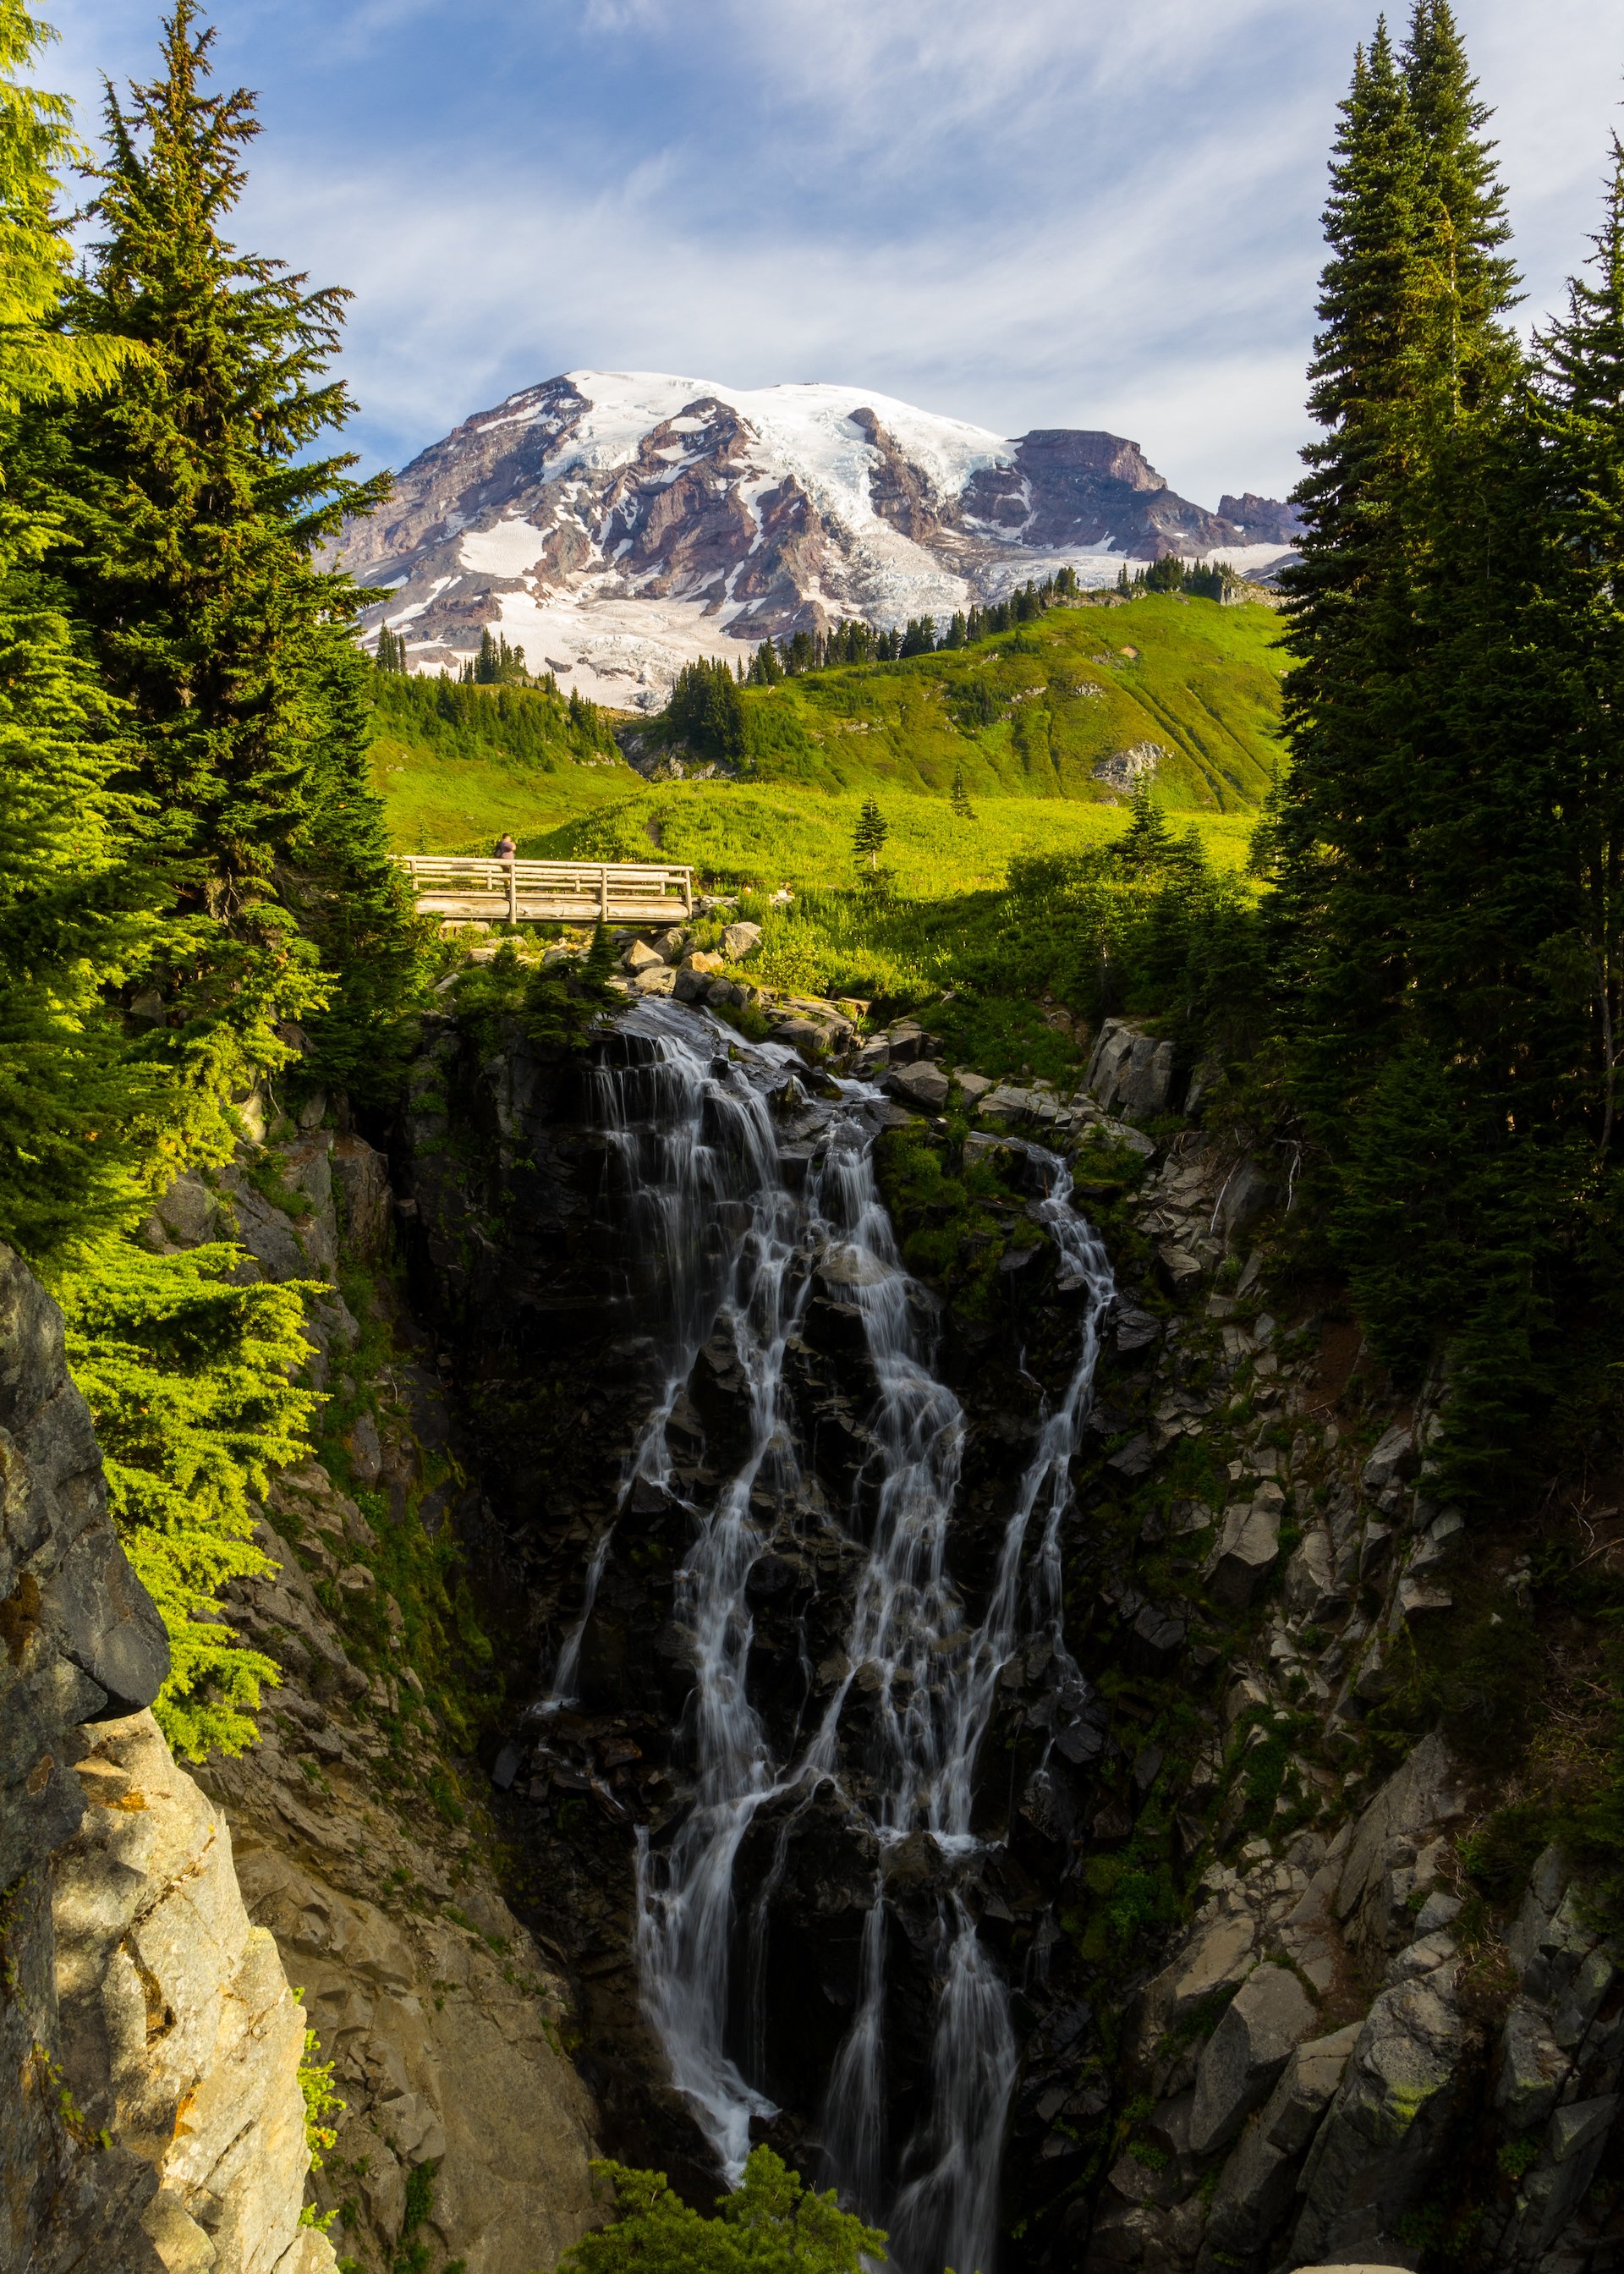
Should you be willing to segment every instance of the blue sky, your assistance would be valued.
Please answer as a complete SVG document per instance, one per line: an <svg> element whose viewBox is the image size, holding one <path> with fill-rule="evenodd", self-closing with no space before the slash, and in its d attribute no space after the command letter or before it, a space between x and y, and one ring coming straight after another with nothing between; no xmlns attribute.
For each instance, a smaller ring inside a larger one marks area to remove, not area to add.
<svg viewBox="0 0 1624 2274"><path fill-rule="evenodd" d="M1328 140L1355 46L1375 18L1362 0L218 0L220 76L259 90L263 121L240 239L354 290L345 365L361 410L352 436L369 464L396 463L515 388L570 367L658 368L754 386L786 379L853 381L1014 434L1039 425L1103 426L1137 440L1177 488L1210 505L1223 488L1282 493L1295 478ZM1607 0L1455 0L1500 143L1531 316L1553 306L1594 224L1601 170L1624 83L1624 7ZM98 76L148 70L158 11L126 0L42 0L64 36L40 77L75 95L86 133L98 119Z"/></svg>

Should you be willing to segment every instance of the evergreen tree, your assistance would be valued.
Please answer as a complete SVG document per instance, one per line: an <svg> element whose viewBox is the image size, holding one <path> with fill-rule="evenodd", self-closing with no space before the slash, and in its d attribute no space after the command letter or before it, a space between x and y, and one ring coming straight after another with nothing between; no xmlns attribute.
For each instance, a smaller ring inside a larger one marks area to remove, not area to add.
<svg viewBox="0 0 1624 2274"><path fill-rule="evenodd" d="M343 628L327 625L321 654L312 664L313 710L323 729L309 748L301 825L277 873L282 894L329 979L323 1000L304 1015L307 1054L299 1070L303 1083L341 1091L358 1103L382 1102L401 1076L413 1036L404 1013L418 997L418 956L433 927L417 918L407 879L391 855L381 804L372 787L368 750L372 707L364 657Z"/></svg>
<svg viewBox="0 0 1624 2274"><path fill-rule="evenodd" d="M1384 29L1357 59L1334 162L1311 408L1327 437L1304 453L1303 565L1287 574L1297 664L1285 687L1294 760L1275 813L1279 915L1299 1035L1299 1081L1320 1127L1345 1126L1350 1100L1393 1048L1415 998L1417 900L1458 905L1459 878L1444 879L1419 850L1448 774L1434 664L1468 553L1482 546L1484 518L1469 509L1492 424L1516 373L1516 350L1501 320L1511 297L1499 187L1457 35L1443 0L1418 0L1404 59L1395 57Z"/></svg>
<svg viewBox="0 0 1624 2274"><path fill-rule="evenodd" d="M125 343L67 331L57 313L71 258L50 170L79 160L66 100L16 82L47 34L16 0L0 0L0 1235L37 1262L139 1208L166 1097L159 1070L138 1063L109 991L138 980L162 945L176 953L189 943L184 930L160 925L169 882L133 837L139 815L114 783L122 722L79 657L57 592L40 569L71 502L40 470L27 444L27 422L109 389L132 359Z"/></svg>
<svg viewBox="0 0 1624 2274"><path fill-rule="evenodd" d="M273 1660L244 1645L218 1615L217 1593L233 1578L273 1574L276 1568L252 1538L272 1472L306 1456L305 1429L319 1400L289 1380L308 1357L299 1284L235 1285L241 1252L221 1245L155 1256L134 1241L113 1239L77 1258L52 1285L68 1316L67 1358L94 1419L108 1480L109 1509L134 1566L165 1620L171 1668L154 1710L174 1749L196 1760L215 1750L239 1754L258 1735L251 1715L264 1683L279 1679Z"/></svg>
<svg viewBox="0 0 1624 2274"><path fill-rule="evenodd" d="M935 623L933 616L927 615L908 621L900 645L900 655L905 658L933 651L935 645Z"/></svg>
<svg viewBox="0 0 1624 2274"><path fill-rule="evenodd" d="M1551 1115L1573 1021L1543 976L1574 926L1562 845L1571 799L1550 759L1546 674L1522 621L1534 569L1518 348L1503 319L1513 302L1501 194L1460 41L1444 0L1417 0L1406 49L1395 57L1383 32L1357 61L1335 156L1312 403L1327 438L1306 452L1301 567L1287 576L1297 662L1286 688L1293 764L1276 801L1274 922L1290 1031L1293 1087L1332 1173L1320 1200L1379 1353L1411 1373L1444 1342L1457 1350L1452 1443L1461 1444L1469 1402L1478 1442L1527 1442L1539 1282L1560 1240L1562 1135Z"/></svg>
<svg viewBox="0 0 1624 2274"><path fill-rule="evenodd" d="M956 767L951 794L951 809L957 817L972 821L975 817L966 787L962 765Z"/></svg>
<svg viewBox="0 0 1624 2274"><path fill-rule="evenodd" d="M88 271L49 312L37 285L63 259L42 174L61 107L0 86L0 293L11 296L0 351L0 648L19 644L0 688L0 742L20 732L0 772L0 957L17 983L0 989L0 1223L45 1269L67 1315L70 1359L97 1418L116 1520L165 1618L173 1666L156 1710L169 1739L185 1751L241 1748L270 1661L243 1646L214 1610L224 1581L269 1567L249 1535L270 1468L301 1456L312 1397L289 1380L307 1355L298 1287L238 1287L235 1250L153 1254L128 1232L178 1168L232 1150L229 1099L246 1078L288 1063L300 1044L288 1020L309 1022L312 1080L377 1075L416 983L410 919L364 766L372 682L352 632L361 593L309 558L341 513L380 493L342 478L349 460L306 461L305 449L350 408L320 372L340 306L267 262L239 259L220 230L241 186L240 147L253 129L248 97L206 95L207 40L182 5L165 26L165 77L123 108L109 94L109 154L93 211L103 231ZM21 11L0 0L0 60L15 64L35 37ZM4 1094L17 1075L26 1113Z"/></svg>
<svg viewBox="0 0 1624 2274"><path fill-rule="evenodd" d="M1552 660L1537 700L1545 725L1558 736L1560 794L1575 899L1573 930L1546 949L1543 962L1554 985L1565 971L1567 998L1585 1008L1587 1077L1580 1100L1602 1161L1606 1162L1619 1123L1618 1066L1624 1046L1624 146L1616 136L1590 274L1570 283L1567 315L1536 341L1537 368L1530 437L1542 545L1536 591L1517 649L1524 666L1531 651Z"/></svg>
<svg viewBox="0 0 1624 2274"><path fill-rule="evenodd" d="M224 927L212 953L171 972L168 1043L212 1093L288 1060L278 1024L312 1012L327 988L279 889L278 871L308 829L311 787L334 723L327 707L331 635L350 627L363 596L346 576L312 568L312 548L349 513L370 508L387 486L349 479L353 457L309 455L324 431L344 423L352 407L342 384L326 376L346 295L307 289L276 261L239 252L223 233L244 182L241 153L258 130L249 94L207 92L211 31L198 29L192 0L179 0L162 27L161 78L107 102L108 153L90 213L101 230L87 275L70 294L69 314L84 332L138 342L145 351L117 391L84 404L38 439L77 502L71 540L54 558L105 683L130 709L136 741L134 786L155 802L179 878L181 911L205 913Z"/></svg>
<svg viewBox="0 0 1624 2274"><path fill-rule="evenodd" d="M1442 415L1451 425L1463 412L1496 398L1516 376L1517 353L1500 319L1517 300L1515 265L1500 251L1511 236L1492 143L1482 135L1492 113L1479 100L1448 0L1416 0L1401 61L1413 128L1422 155L1422 191L1417 215L1417 248L1430 274L1431 367Z"/></svg>
<svg viewBox="0 0 1624 2274"><path fill-rule="evenodd" d="M684 666L679 674L663 718L673 737L682 741L701 756L723 764L736 764L744 755L746 745L746 716L742 696L726 663L701 661Z"/></svg>
<svg viewBox="0 0 1624 2274"><path fill-rule="evenodd" d="M573 2245L560 2262L559 2274L848 2274L887 2263L884 2235L839 2208L834 2190L821 2195L808 2188L764 2145L752 2150L738 2187L720 2198L715 2218L707 2220L668 2187L665 2175L605 2162L593 2165L594 2173L613 2190L613 2213L607 2223Z"/></svg>
<svg viewBox="0 0 1624 2274"><path fill-rule="evenodd" d="M853 837L853 849L860 861L866 856L871 871L877 871L878 857L889 836L889 827L875 798L871 794L866 798L861 809Z"/></svg>

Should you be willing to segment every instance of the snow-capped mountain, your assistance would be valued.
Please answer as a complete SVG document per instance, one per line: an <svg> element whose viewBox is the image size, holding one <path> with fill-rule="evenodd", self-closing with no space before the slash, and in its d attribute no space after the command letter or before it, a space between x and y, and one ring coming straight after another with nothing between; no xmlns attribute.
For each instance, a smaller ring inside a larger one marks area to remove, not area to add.
<svg viewBox="0 0 1624 2274"><path fill-rule="evenodd" d="M405 468L387 504L345 529L336 553L362 583L395 590L365 621L403 631L414 670L458 667L489 627L523 646L529 665L618 707L658 708L681 664L699 656L746 657L761 639L857 616L887 626L927 613L940 618L1070 561L1086 584L1113 582L1123 561L1216 553L1255 571L1278 559L1289 537L1289 508L1247 494L1244 521L1211 513L1174 494L1134 443L1099 431L1044 429L1011 440L861 388L814 383L745 390L673 375L577 371L523 390L465 422Z"/></svg>

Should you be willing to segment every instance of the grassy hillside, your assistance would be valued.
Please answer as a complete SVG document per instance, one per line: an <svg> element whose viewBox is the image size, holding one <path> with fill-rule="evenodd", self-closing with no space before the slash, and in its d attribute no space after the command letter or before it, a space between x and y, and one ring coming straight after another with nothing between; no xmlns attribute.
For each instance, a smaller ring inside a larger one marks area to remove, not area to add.
<svg viewBox="0 0 1624 2274"><path fill-rule="evenodd" d="M1237 866L1275 759L1279 707L1278 621L1267 610L1154 596L1116 606L1067 607L967 650L804 674L776 688L744 689L749 752L744 779L650 784L618 755L603 714L575 712L546 689L458 688L380 677L372 761L396 846L403 851L480 851L507 827L529 857L667 858L687 861L731 885L841 886L855 880L849 845L860 801L874 794L892 829L885 856L898 894L923 899L994 886L1022 853L1086 851L1121 829L1124 806L1094 778L1094 766L1112 751L1154 742L1163 749L1156 794L1169 810L1185 813L1220 866ZM956 817L947 794L961 771L975 817Z"/></svg>
<svg viewBox="0 0 1624 2274"><path fill-rule="evenodd" d="M523 858L665 859L685 862L731 887L790 885L793 890L857 885L860 869L851 850L857 814L866 791L707 782L638 786L631 794L570 815L550 829L516 833ZM1126 824L1124 806L1019 796L976 798L972 819L956 817L945 797L880 789L877 793L891 832L883 855L894 893L908 899L931 899L998 885L1016 855L1035 853L1078 853L1109 841ZM1249 815L1190 814L1187 817L1219 866L1235 869L1244 863L1253 818Z"/></svg>
<svg viewBox="0 0 1624 2274"><path fill-rule="evenodd" d="M1096 603L1056 608L1037 621L964 650L806 674L771 689L745 689L749 778L756 781L945 794L960 768L971 795L1100 801L1109 795L1094 770L1112 753L1151 742L1162 747L1157 793L1169 808L1232 812L1254 809L1270 783L1279 746L1280 620L1268 608L1158 594L1109 606Z"/></svg>

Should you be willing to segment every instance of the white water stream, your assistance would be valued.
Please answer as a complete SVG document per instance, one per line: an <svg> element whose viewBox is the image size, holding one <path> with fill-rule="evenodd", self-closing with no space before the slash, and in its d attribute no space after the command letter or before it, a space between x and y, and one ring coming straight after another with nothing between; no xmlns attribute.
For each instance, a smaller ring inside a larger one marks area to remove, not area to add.
<svg viewBox="0 0 1624 2274"><path fill-rule="evenodd" d="M1006 1984L981 1943L965 1889L981 1849L971 1818L976 1766L1003 1670L1016 1653L1047 1645L1058 1705L1075 1713L1087 1691L1064 1645L1060 1537L1072 1502L1069 1465L1086 1419L1111 1276L1101 1242L1072 1206L1064 1163L1033 1147L1049 1190L1036 1209L1061 1254L1060 1286L1082 1291L1080 1349L1064 1396L1045 1419L1008 1518L986 1610L972 1626L948 1561L966 1422L957 1398L932 1373L870 1158L877 1092L845 1081L798 1194L784 1173L767 1090L798 1063L784 1050L738 1043L699 1014L650 1004L623 1023L652 1047L650 1062L599 1073L598 1103L634 1186L640 1239L661 1266L670 1353L665 1391L630 1457L620 1502L640 1476L670 1488L667 1423L700 1348L719 1331L731 1340L748 1398L748 1452L697 1526L676 1587L675 1619L687 1636L695 1682L686 1737L694 1768L690 1804L666 1846L638 1848L638 1954L643 1999L673 2073L731 2178L743 2168L753 2120L775 2112L727 2044L733 1971L739 1942L733 1871L755 1816L827 1784L877 1844L882 1864L864 1931L857 2006L828 2084L823 2127L829 2173L853 2202L891 2231L892 2262L910 2274L994 2274L1000 2163L1018 2059ZM750 1575L780 1522L805 1521L808 1502L783 1398L785 1348L803 1312L814 1269L858 1313L878 1393L864 1507L827 1514L867 1551L848 1612L844 1671L815 1726L781 1761L749 1697ZM897 2154L886 2138L886 1859L922 1832L943 1859L936 1925L940 1985L926 2118ZM568 1698L611 1534L593 1550L584 1608L560 1659L553 1702ZM842 1718L859 1681L871 1731L855 1776L842 1749Z"/></svg>

